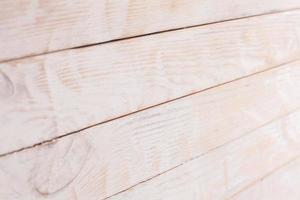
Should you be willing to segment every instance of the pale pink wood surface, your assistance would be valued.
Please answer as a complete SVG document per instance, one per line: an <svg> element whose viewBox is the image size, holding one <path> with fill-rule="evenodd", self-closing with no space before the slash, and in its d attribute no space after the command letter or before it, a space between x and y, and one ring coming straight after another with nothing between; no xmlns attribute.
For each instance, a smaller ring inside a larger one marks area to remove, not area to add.
<svg viewBox="0 0 300 200"><path fill-rule="evenodd" d="M261 71L265 70L300 57L300 11L291 12L229 22L139 38L92 47L66 51L58 53L24 59L0 64L0 154L6 153L26 147L123 115L133 112L229 81Z"/></svg>

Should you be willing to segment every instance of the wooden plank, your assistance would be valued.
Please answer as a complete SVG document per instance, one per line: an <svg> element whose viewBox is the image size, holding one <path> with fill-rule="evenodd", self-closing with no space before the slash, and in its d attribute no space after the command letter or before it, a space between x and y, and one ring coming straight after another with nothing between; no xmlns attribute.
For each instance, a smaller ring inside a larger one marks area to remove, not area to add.
<svg viewBox="0 0 300 200"><path fill-rule="evenodd" d="M300 11L234 21L202 27L172 32L87 48L72 50L0 64L0 142L0 155L84 128L123 115L133 112L235 79L255 73L295 59L300 57Z"/></svg>
<svg viewBox="0 0 300 200"><path fill-rule="evenodd" d="M206 181L195 170L212 177L212 170L219 174L221 168L218 164L226 158L229 162L228 169L233 168L229 175L228 181L235 177L227 186L233 188L240 188L258 175L253 172L262 172L267 161L267 167L274 166L299 151L299 144L288 144L283 138L285 133L279 123L286 121L286 127L291 128L299 125L299 111L294 121L283 119L263 129L261 127L300 108L300 61L292 64L223 85L213 89L115 120L57 140L50 144L46 144L30 149L0 158L0 199L77 199L100 200L164 172L181 165L191 159L207 154L208 155L188 166L198 166L190 171L180 170L180 175L188 172L188 180L194 180L196 176L200 176L200 185ZM173 176L165 182L159 182L167 178L159 178L148 186L142 186L137 189L132 189L133 193L141 191L141 197L155 199L160 193L165 197L174 190L177 194L175 185L182 180L186 180L184 176L179 178ZM208 152L257 129L261 129L248 138L240 140L212 154ZM148 197L149 187L158 193ZM131 200L130 190L121 196L126 200L128 194ZM217 174L214 180L219 181L222 177ZM276 159L270 166L269 158ZM252 166L259 168L252 172ZM191 189L196 188L187 182ZM260 155L261 160L255 159Z"/></svg>
<svg viewBox="0 0 300 200"><path fill-rule="evenodd" d="M230 199L236 200L251 199L264 199L281 200L283 199L296 200L300 199L300 159L298 158L292 162L290 162L286 165L260 180L253 183L255 185L250 185L250 187L242 191ZM299 128L297 133L299 135L300 129Z"/></svg>
<svg viewBox="0 0 300 200"><path fill-rule="evenodd" d="M199 159L197 159L182 165L173 170L124 192L109 199L112 200L137 200L141 198L148 200L156 199L157 200L178 200L187 199L191 200L208 199L227 199L230 195L256 180L257 181L266 174L280 166L294 157L300 155L300 137L299 133L300 127L300 111L295 113L274 122L256 131L251 134L237 140L226 146L206 155ZM294 193L283 197L288 200ZM276 196L277 190L268 192L273 192L272 196ZM286 139L291 136L293 139ZM245 199L253 199L248 197Z"/></svg>
<svg viewBox="0 0 300 200"><path fill-rule="evenodd" d="M1 10L0 15L0 61L10 59L53 51L84 45L102 42L117 39L184 27L243 17L265 13L292 9L300 7L300 2L297 0L250 0L246 1L234 0L211 0L207 1L195 0L151 0L147 1L121 0L108 1L104 0L53 0L49 1L31 0L0 0L0 6Z"/></svg>

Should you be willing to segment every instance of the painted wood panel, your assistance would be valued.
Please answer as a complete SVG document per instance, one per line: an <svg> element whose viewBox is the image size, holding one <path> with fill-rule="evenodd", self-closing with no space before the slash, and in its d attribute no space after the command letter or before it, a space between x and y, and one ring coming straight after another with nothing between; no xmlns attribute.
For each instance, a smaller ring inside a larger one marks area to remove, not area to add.
<svg viewBox="0 0 300 200"><path fill-rule="evenodd" d="M288 160L300 151L298 139L300 135L295 133L293 128L298 128L300 116L299 110L300 104L300 61L236 81L187 97L115 120L57 140L51 143L42 145L0 158L0 199L78 199L101 200L133 186L139 185L115 197L119 199L140 199L141 195L144 199L184 199L182 195L186 195L186 199L197 199L211 195L218 195L222 196L233 193L266 173L273 168Z"/></svg>
<svg viewBox="0 0 300 200"><path fill-rule="evenodd" d="M232 197L231 199L236 200L258 199L265 200L270 200L268 199L277 200L287 199L292 200L296 200L300 199L300 161L299 156L297 158L276 170L259 180L253 183L246 188L242 191ZM296 134L300 134L300 129L298 129Z"/></svg>
<svg viewBox="0 0 300 200"><path fill-rule="evenodd" d="M0 15L0 60L5 60L52 51L84 45L96 43L160 31L184 27L237 18L265 13L292 9L300 7L300 2L297 0L249 0L245 1L235 0L210 0L206 1L198 0L151 0L147 1L125 0L53 0L49 1L35 0L0 0L0 6L1 10Z"/></svg>
<svg viewBox="0 0 300 200"><path fill-rule="evenodd" d="M200 158L187 163L150 181L141 184L134 188L113 197L109 200L138 200L142 197L146 200L178 200L187 199L191 200L208 199L229 199L230 195L242 189L250 183L259 181L263 177L271 171L300 155L300 137L299 133L300 127L300 112L297 112L274 122L244 137L237 140L226 146L216 150ZM290 199L289 197L297 193L290 193L282 199ZM273 191L273 193L270 197L276 196L277 191ZM289 187L288 183L285 187ZM245 199L252 199L248 197Z"/></svg>
<svg viewBox="0 0 300 200"><path fill-rule="evenodd" d="M292 12L234 21L155 35L86 48L77 49L0 64L0 155L29 146L108 120L192 93L273 67L300 57L300 11Z"/></svg>

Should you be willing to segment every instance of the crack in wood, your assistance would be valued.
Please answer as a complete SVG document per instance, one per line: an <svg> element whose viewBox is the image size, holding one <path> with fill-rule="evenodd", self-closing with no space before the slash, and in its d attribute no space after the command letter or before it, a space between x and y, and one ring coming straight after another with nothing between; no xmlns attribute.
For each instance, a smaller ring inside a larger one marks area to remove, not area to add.
<svg viewBox="0 0 300 200"><path fill-rule="evenodd" d="M243 17L240 17L223 20L195 25L178 28L169 29L160 31L153 32L145 34L127 37L116 39L106 41L102 42L84 45L62 49L36 54L27 55L27 56L18 57L11 59L7 59L0 61L0 64L24 59L32 57L45 55L52 54L64 51L75 49L86 48L98 45L102 45L121 41L129 40L137 38L145 37L164 33L177 31L185 29L190 29L194 28L199 27L227 22L240 20L245 19L258 17L262 16L271 15L282 13L286 13L288 12L300 10L300 8L292 8L294 9L289 9L282 11L277 11L275 10L267 12L261 14L251 15Z"/></svg>
<svg viewBox="0 0 300 200"><path fill-rule="evenodd" d="M45 145L49 145L54 143L58 140L62 138L66 137L70 135L79 133L83 131L100 125L105 124L118 119L124 118L128 116L156 107L175 101L189 97L199 93L213 89L239 80L257 75L269 71L276 69L288 64L294 63L300 60L299 58L294 60L280 64L269 69L267 69L248 75L244 76L225 82L207 88L202 90L198 91L170 100L157 104L148 107L129 113L108 120L80 129L76 131L69 132L69 133L52 138L35 144L12 151L2 154L0 154L0 158L3 157L16 153L20 152L40 146Z"/></svg>

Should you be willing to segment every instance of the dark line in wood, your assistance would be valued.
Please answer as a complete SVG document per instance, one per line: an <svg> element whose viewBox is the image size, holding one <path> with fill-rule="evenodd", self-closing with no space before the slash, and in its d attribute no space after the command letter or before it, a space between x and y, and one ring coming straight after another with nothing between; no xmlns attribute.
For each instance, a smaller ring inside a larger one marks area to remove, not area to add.
<svg viewBox="0 0 300 200"><path fill-rule="evenodd" d="M254 181L247 185L237 192L232 195L231 196L228 200L231 199L236 196L250 188L254 186L259 182L262 182L263 180L276 173L283 169L285 167L293 163L294 162L295 162L300 158L300 154L299 154L294 157L290 159L290 160L275 168L266 174Z"/></svg>
<svg viewBox="0 0 300 200"><path fill-rule="evenodd" d="M245 19L258 17L262 16L271 15L296 11L300 10L300 6L299 8L296 8L279 11L278 10L274 10L267 12L259 14L245 16L243 17L232 18L224 20L214 21L216 22L211 22L183 27L170 29L159 31L149 33L145 34L126 37L122 38L114 39L106 41L95 43L84 45L72 47L45 52L40 53L36 54L32 54L25 56L17 57L9 59L5 59L1 61L0 60L0 64L8 62L11 62L29 58L31 57L40 56L57 53L64 51L90 47L98 45L105 45L105 44L117 42L125 40L129 40L137 38L160 34L170 32L177 31L185 29L190 29L194 28L199 27L227 22L241 20Z"/></svg>
<svg viewBox="0 0 300 200"><path fill-rule="evenodd" d="M244 134L224 143L213 148L204 153L200 154L201 155L196 156L184 161L181 163L173 167L147 179L139 182L127 188L122 190L103 199L101 200L106 200L112 197L116 196L133 188L141 184L149 181L173 170L190 162L201 158L202 157L210 153L211 152L221 148L233 142L243 138L252 134L254 131L259 129L269 124L282 118L290 115L293 113L297 112L300 108L300 107L299 107L294 110L286 113L280 116L268 121L263 124ZM278 167L278 168L282 166L282 165ZM300 156L299 154L298 157Z"/></svg>
<svg viewBox="0 0 300 200"><path fill-rule="evenodd" d="M70 135L79 133L88 129L91 128L116 120L124 118L130 115L131 115L156 107L161 106L168 103L182 99L210 90L236 81L253 76L272 70L282 67L286 65L294 63L300 60L300 59L295 59L295 60L283 63L274 67L257 72L231 80L212 86L192 93L179 97L160 103L129 113L113 118L106 120L96 124L91 125L81 129L64 134L44 141L25 147L2 154L0 154L0 158L3 157L26 150L37 147L38 146L51 144L56 142L56 140L66 137Z"/></svg>

